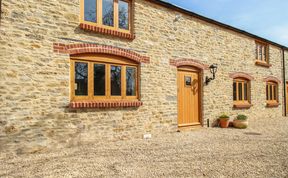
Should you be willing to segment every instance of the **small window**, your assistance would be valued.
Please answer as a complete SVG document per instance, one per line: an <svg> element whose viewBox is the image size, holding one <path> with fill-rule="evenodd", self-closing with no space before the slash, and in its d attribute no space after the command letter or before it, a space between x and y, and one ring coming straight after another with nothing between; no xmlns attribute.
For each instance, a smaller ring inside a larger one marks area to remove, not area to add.
<svg viewBox="0 0 288 178"><path fill-rule="evenodd" d="M233 84L233 97L234 105L249 104L250 104L250 81L245 79L234 79Z"/></svg>
<svg viewBox="0 0 288 178"><path fill-rule="evenodd" d="M81 0L81 23L108 29L109 30L114 30L126 33L130 33L131 21L131 0Z"/></svg>
<svg viewBox="0 0 288 178"><path fill-rule="evenodd" d="M97 56L93 56L86 55L80 56L71 57L71 63L72 69L71 74L71 101L83 101L87 100L91 101L101 99L99 100L122 99L138 99L138 63L133 62L125 59L121 57Z"/></svg>
<svg viewBox="0 0 288 178"><path fill-rule="evenodd" d="M258 63L264 63L269 64L269 55L268 51L269 51L268 45L264 43L256 42L256 61L258 61Z"/></svg>
<svg viewBox="0 0 288 178"><path fill-rule="evenodd" d="M278 84L275 82L267 82L266 85L266 96L267 104L274 103L278 103Z"/></svg>

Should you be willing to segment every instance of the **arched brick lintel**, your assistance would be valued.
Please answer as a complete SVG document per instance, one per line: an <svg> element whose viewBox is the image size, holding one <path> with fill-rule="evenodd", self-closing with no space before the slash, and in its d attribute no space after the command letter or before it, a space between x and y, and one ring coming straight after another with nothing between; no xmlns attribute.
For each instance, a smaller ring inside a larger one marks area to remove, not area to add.
<svg viewBox="0 0 288 178"><path fill-rule="evenodd" d="M145 56L143 56L133 51L126 49L119 48L111 46L100 45L94 44L67 44L67 45L59 43L54 43L53 46L54 52L58 53L62 53L71 55L88 53L92 53L97 54L97 53L102 54L109 54L124 57L139 63L148 63L150 62L150 58Z"/></svg>
<svg viewBox="0 0 288 178"><path fill-rule="evenodd" d="M264 82L274 82L280 84L281 82L282 81L277 78L273 76L269 76L263 79Z"/></svg>
<svg viewBox="0 0 288 178"><path fill-rule="evenodd" d="M206 70L209 69L209 66L198 61L193 59L189 59L184 58L180 59L170 59L170 65L178 67L183 66L192 66L198 68L202 70Z"/></svg>
<svg viewBox="0 0 288 178"><path fill-rule="evenodd" d="M231 73L230 72L229 77L234 79L237 78L244 78L251 81L252 80L254 80L254 77L247 73L241 72L233 72L235 73Z"/></svg>

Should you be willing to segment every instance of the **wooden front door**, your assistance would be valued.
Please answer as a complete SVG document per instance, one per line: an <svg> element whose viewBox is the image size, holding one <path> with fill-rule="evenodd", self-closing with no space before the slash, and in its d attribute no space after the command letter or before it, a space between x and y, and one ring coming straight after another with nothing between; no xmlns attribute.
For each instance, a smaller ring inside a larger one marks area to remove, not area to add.
<svg viewBox="0 0 288 178"><path fill-rule="evenodd" d="M187 68L179 68L178 71L178 77L177 75L178 81L178 126L180 127L185 126L200 125L200 82L199 71L193 68L185 67Z"/></svg>

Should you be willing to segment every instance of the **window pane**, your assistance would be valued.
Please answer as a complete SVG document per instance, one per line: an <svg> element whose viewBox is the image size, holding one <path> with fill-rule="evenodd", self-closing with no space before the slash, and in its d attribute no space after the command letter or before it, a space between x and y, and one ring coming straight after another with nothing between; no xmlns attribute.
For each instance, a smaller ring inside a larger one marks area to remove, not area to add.
<svg viewBox="0 0 288 178"><path fill-rule="evenodd" d="M242 83L240 83L242 82L238 83L238 91L239 95L238 98L239 96L238 100L243 100L242 91Z"/></svg>
<svg viewBox="0 0 288 178"><path fill-rule="evenodd" d="M273 89L271 88L274 86L270 85L270 93L269 100L270 100L274 99L272 97L273 90L272 92Z"/></svg>
<svg viewBox="0 0 288 178"><path fill-rule="evenodd" d="M97 0L85 0L84 3L84 19L85 21L96 22L97 16L96 10L97 8Z"/></svg>
<svg viewBox="0 0 288 178"><path fill-rule="evenodd" d="M274 86L274 100L277 100L277 88L274 84L273 88Z"/></svg>
<svg viewBox="0 0 288 178"><path fill-rule="evenodd" d="M266 85L266 100L269 100L269 85Z"/></svg>
<svg viewBox="0 0 288 178"><path fill-rule="evenodd" d="M248 95L247 88L248 88L247 85L249 84L245 83L244 84L244 100L247 101L248 99Z"/></svg>
<svg viewBox="0 0 288 178"><path fill-rule="evenodd" d="M88 94L88 64L86 63L79 62L75 62L75 95L78 96L87 96Z"/></svg>
<svg viewBox="0 0 288 178"><path fill-rule="evenodd" d="M102 9L103 24L109 26L114 26L114 0L103 0Z"/></svg>
<svg viewBox="0 0 288 178"><path fill-rule="evenodd" d="M119 3L119 28L128 30L129 28L129 4L127 2L123 1L120 0Z"/></svg>
<svg viewBox="0 0 288 178"><path fill-rule="evenodd" d="M105 96L105 65L103 64L94 64L94 95L97 96Z"/></svg>
<svg viewBox="0 0 288 178"><path fill-rule="evenodd" d="M127 67L126 72L126 95L129 96L136 96L136 78L137 74L136 72L136 68Z"/></svg>
<svg viewBox="0 0 288 178"><path fill-rule="evenodd" d="M259 49L259 59L262 60L262 46L260 44Z"/></svg>
<svg viewBox="0 0 288 178"><path fill-rule="evenodd" d="M237 86L236 82L233 82L233 100L236 101L237 99L237 92L236 89L237 91Z"/></svg>
<svg viewBox="0 0 288 178"><path fill-rule="evenodd" d="M266 46L263 46L263 60L266 61Z"/></svg>
<svg viewBox="0 0 288 178"><path fill-rule="evenodd" d="M115 66L111 65L111 95L114 96L121 96L121 67L119 66Z"/></svg>

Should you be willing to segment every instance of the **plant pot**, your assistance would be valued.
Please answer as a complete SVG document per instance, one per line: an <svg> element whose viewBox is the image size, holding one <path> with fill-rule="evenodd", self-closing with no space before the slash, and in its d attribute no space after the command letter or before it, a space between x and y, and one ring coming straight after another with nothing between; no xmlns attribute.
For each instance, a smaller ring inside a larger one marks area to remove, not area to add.
<svg viewBox="0 0 288 178"><path fill-rule="evenodd" d="M220 121L220 127L223 128L228 128L229 126L229 118L221 118L219 119Z"/></svg>
<svg viewBox="0 0 288 178"><path fill-rule="evenodd" d="M248 121L246 120L234 120L233 122L233 126L236 128L242 129L246 129L248 126Z"/></svg>

